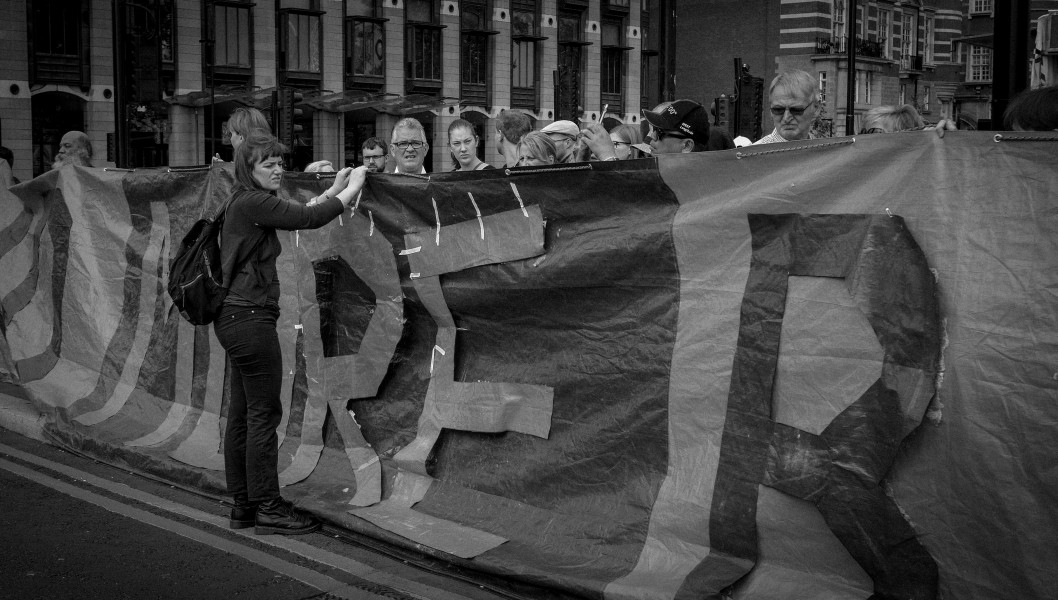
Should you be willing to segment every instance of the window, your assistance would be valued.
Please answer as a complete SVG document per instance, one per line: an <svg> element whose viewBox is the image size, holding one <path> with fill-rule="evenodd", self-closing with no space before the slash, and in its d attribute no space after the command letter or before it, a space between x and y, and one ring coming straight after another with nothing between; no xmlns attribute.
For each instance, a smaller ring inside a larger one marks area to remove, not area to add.
<svg viewBox="0 0 1058 600"><path fill-rule="evenodd" d="M845 0L833 0L832 9L832 41L839 44L846 35L846 17Z"/></svg>
<svg viewBox="0 0 1058 600"><path fill-rule="evenodd" d="M253 34L251 18L251 6L236 2L214 2L213 34L215 42L214 59L215 66L239 69L248 72L252 65L252 49Z"/></svg>
<svg viewBox="0 0 1058 600"><path fill-rule="evenodd" d="M88 3L78 1L36 0L31 3L31 19L29 24L30 80L34 83L46 83L69 84L85 87L89 86Z"/></svg>
<svg viewBox="0 0 1058 600"><path fill-rule="evenodd" d="M820 103L825 103L827 99L827 80L828 76L827 72L818 72L818 94Z"/></svg>
<svg viewBox="0 0 1058 600"><path fill-rule="evenodd" d="M321 42L322 26L320 14L291 10L281 10L280 15L279 65L282 70L319 74L321 70L321 62L322 46Z"/></svg>
<svg viewBox="0 0 1058 600"><path fill-rule="evenodd" d="M558 77L555 83L557 119L577 120L582 112L582 98L581 87L583 68L583 46L588 45L581 41L582 27L582 10L563 10L558 17Z"/></svg>
<svg viewBox="0 0 1058 600"><path fill-rule="evenodd" d="M406 77L410 79L440 83L442 77L441 66L441 27L437 22L437 3L433 0L407 0L405 6L406 32L405 38L406 43L405 50Z"/></svg>
<svg viewBox="0 0 1058 600"><path fill-rule="evenodd" d="M923 112L929 112L930 110L931 86L927 85L924 88L923 96L922 107Z"/></svg>
<svg viewBox="0 0 1058 600"><path fill-rule="evenodd" d="M899 87L899 104L903 105L907 103L906 90L906 84L901 83Z"/></svg>
<svg viewBox="0 0 1058 600"><path fill-rule="evenodd" d="M934 17L930 16L924 19L924 52L923 54L925 63L930 64L934 63L934 47L935 37L934 32L935 22Z"/></svg>
<svg viewBox="0 0 1058 600"><path fill-rule="evenodd" d="M385 19L381 18L381 0L350 0L346 3L345 26L344 70L347 78L351 78L350 87L366 84L373 86L380 86L384 84L385 47L384 27Z"/></svg>
<svg viewBox="0 0 1058 600"><path fill-rule="evenodd" d="M623 103L624 55L627 48L622 45L623 39L623 21L618 19L607 19L602 22L601 87L601 98L603 103L609 105L609 109L620 114L623 110Z"/></svg>
<svg viewBox="0 0 1058 600"><path fill-rule="evenodd" d="M856 83L855 90L856 94L855 101L857 103L872 104L872 79L873 73L869 71L856 71Z"/></svg>
<svg viewBox="0 0 1058 600"><path fill-rule="evenodd" d="M994 7L994 0L971 0L970 14L992 14Z"/></svg>
<svg viewBox="0 0 1058 600"><path fill-rule="evenodd" d="M916 23L915 14L908 12L902 13L901 32L901 68L906 69L913 68L913 64L912 57L915 56L916 40Z"/></svg>
<svg viewBox="0 0 1058 600"><path fill-rule="evenodd" d="M488 30L488 9L486 0L464 0L461 5L461 93L463 104L483 106L487 105L487 92L490 68L489 57L489 36L496 33Z"/></svg>
<svg viewBox="0 0 1058 600"><path fill-rule="evenodd" d="M970 46L968 75L968 81L973 82L988 82L992 80L992 49L975 45Z"/></svg>
<svg viewBox="0 0 1058 600"><path fill-rule="evenodd" d="M546 39L539 35L538 23L540 14L537 0L511 0L511 31L512 57L511 70L512 78L511 107L535 111L537 106L538 69L537 52L537 42Z"/></svg>
<svg viewBox="0 0 1058 600"><path fill-rule="evenodd" d="M892 33L891 29L892 17L891 11L885 10L878 10L878 40L880 44L882 58L892 59Z"/></svg>
<svg viewBox="0 0 1058 600"><path fill-rule="evenodd" d="M658 35L658 26L657 19L652 19L652 15L659 14L658 0L643 0L640 24L641 46L641 107L648 110L660 103L660 53L657 45Z"/></svg>

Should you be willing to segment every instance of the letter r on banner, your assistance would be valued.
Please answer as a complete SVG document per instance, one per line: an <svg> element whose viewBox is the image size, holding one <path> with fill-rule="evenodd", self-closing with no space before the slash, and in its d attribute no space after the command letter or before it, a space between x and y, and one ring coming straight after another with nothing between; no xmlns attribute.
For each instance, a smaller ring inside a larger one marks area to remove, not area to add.
<svg viewBox="0 0 1058 600"><path fill-rule="evenodd" d="M756 494L760 483L814 503L837 537L873 580L878 598L935 599L938 567L881 483L894 462L900 443L921 421L932 394L940 356L940 321L934 280L921 251L900 217L857 215L749 215L753 249L752 261L743 302L710 522L710 554L687 579L718 591L742 577L757 561ZM881 377L817 435L775 422L772 402L789 276L841 277L877 336L884 353Z"/></svg>

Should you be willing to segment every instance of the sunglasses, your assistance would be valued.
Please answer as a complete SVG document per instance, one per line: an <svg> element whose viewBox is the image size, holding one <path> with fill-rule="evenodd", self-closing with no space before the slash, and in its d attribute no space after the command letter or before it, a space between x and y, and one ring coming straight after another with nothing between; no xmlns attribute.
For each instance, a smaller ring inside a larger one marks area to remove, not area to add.
<svg viewBox="0 0 1058 600"><path fill-rule="evenodd" d="M681 132L662 130L651 127L648 137L655 140L660 141L664 140L665 138L688 139L688 137Z"/></svg>
<svg viewBox="0 0 1058 600"><path fill-rule="evenodd" d="M787 111L794 117L799 117L803 115L806 110L812 106L811 104L804 106L772 106L770 109L771 114L776 117L784 116Z"/></svg>

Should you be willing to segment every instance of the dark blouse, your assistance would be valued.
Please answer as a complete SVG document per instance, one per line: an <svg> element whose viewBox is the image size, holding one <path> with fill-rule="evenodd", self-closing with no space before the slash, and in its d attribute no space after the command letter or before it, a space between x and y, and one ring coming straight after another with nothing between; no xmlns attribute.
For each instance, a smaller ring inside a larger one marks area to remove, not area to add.
<svg viewBox="0 0 1058 600"><path fill-rule="evenodd" d="M221 256L223 283L230 289L225 304L251 304L259 306L278 306L279 281L275 262L282 251L276 230L314 229L323 226L341 213L343 209L342 201L336 197L330 197L323 202L310 206L283 199L261 190L250 190L238 184L233 188L233 199L228 207L222 232Z"/></svg>

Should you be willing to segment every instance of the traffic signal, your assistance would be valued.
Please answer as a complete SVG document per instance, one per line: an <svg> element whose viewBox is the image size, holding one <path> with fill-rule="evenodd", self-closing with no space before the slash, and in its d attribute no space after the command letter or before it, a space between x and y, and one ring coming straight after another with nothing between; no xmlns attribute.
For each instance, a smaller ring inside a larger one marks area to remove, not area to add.
<svg viewBox="0 0 1058 600"><path fill-rule="evenodd" d="M737 110L738 120L736 127L738 134L754 139L759 139L762 135L762 113L764 109L763 96L763 79L745 74L739 79L738 101L739 105Z"/></svg>
<svg viewBox="0 0 1058 600"><path fill-rule="evenodd" d="M303 110L297 106L303 99L303 92L290 88L282 88L273 93L273 119L274 133L281 143L285 144L292 151L296 136L303 131L303 127L296 122L303 116Z"/></svg>
<svg viewBox="0 0 1058 600"><path fill-rule="evenodd" d="M714 100L714 125L720 129L726 131L730 134L733 134L734 114L734 108L732 99L725 94L720 94L722 95Z"/></svg>

